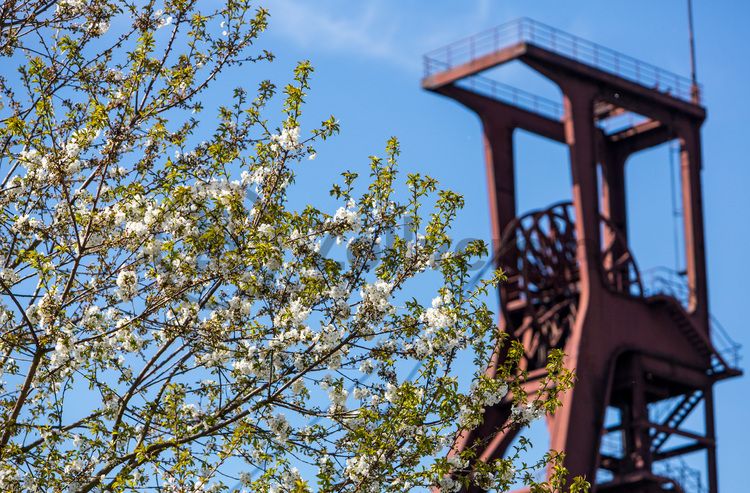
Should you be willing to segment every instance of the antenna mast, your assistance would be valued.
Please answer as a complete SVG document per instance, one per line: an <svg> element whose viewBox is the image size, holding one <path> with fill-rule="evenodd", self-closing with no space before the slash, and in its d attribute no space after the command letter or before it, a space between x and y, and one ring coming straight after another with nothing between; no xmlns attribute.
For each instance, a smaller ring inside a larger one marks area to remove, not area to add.
<svg viewBox="0 0 750 493"><path fill-rule="evenodd" d="M688 15L689 37L690 51L691 79L692 83L691 88L691 98L694 104L699 104L700 100L700 94L697 81L696 68L695 43L694 34L693 17L692 0L687 0L688 8Z"/></svg>

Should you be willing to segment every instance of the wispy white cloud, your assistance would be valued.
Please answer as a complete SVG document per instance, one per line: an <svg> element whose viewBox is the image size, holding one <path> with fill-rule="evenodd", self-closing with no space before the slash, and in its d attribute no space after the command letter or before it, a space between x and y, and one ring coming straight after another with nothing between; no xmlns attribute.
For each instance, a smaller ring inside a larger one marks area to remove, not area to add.
<svg viewBox="0 0 750 493"><path fill-rule="evenodd" d="M313 50L332 53L350 54L385 62L411 73L418 73L421 69L420 59L423 53L491 26L496 22L508 20L506 5L489 0L474 0L461 4L460 9L440 7L428 8L399 0L358 0L354 2L343 0L265 0L272 16L271 29L297 45Z"/></svg>
<svg viewBox="0 0 750 493"><path fill-rule="evenodd" d="M490 14L492 5L490 0L477 0L475 9L473 13L473 16L478 22L483 20Z"/></svg>
<svg viewBox="0 0 750 493"><path fill-rule="evenodd" d="M415 58L399 47L403 40L396 41L399 36L397 19L391 11L387 16L382 7L382 2L360 1L353 4L356 8L338 9L332 3L321 1L287 0L270 0L269 5L272 17L272 29L299 45L330 52L355 53L365 57L388 61L405 69L412 70L416 68Z"/></svg>

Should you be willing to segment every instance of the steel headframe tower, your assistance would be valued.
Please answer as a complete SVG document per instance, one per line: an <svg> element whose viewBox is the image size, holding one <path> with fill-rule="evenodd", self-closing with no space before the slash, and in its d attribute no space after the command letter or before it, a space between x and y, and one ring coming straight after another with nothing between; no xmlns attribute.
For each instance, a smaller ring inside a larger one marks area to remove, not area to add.
<svg viewBox="0 0 750 493"><path fill-rule="evenodd" d="M565 394L562 408L548 422L552 449L566 451L565 466L575 475L585 475L597 493L688 491L693 489L677 469L666 467L675 458L700 451L706 455L707 492L717 493L716 446L712 384L740 373L736 361L714 345L708 305L701 185L701 152L700 129L706 114L696 97L690 80L528 19L521 19L425 55L424 88L458 101L477 114L482 122L496 263L506 271L509 279L500 289L501 308L500 329L524 344L526 352L523 364L529 372L529 393L544 375L546 355L553 348L564 348L569 368L575 368L578 379L573 390ZM674 140L679 142L685 272L679 276L686 284L684 291L653 292L645 288L628 246L625 183L626 161L634 153ZM568 145L572 179L572 203L561 203L520 216L516 212L514 176L513 133L518 128ZM484 423L474 430L459 432L451 454L470 446L479 447L478 461L501 457L515 436L513 428L497 433L509 421L510 404L508 400L486 410ZM563 94L563 107L478 74L510 61L520 61L557 85ZM684 422L692 410L703 407L702 432L684 430ZM490 376L504 356L499 350L486 370ZM604 413L619 415L619 422L607 426ZM655 405L665 412L655 416Z"/></svg>

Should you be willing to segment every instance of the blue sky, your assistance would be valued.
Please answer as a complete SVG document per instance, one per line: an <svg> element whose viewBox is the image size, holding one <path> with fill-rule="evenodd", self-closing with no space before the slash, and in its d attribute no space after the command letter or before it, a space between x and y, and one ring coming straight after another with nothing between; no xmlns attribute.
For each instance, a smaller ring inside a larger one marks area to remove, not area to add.
<svg viewBox="0 0 750 493"><path fill-rule="evenodd" d="M387 137L397 135L403 144L402 170L428 173L467 198L455 237L489 238L489 223L479 124L474 115L453 102L420 89L422 53L520 16L527 16L686 76L689 74L685 0L574 1L544 0L409 1L381 0L267 0L263 3L271 10L271 27L259 43L279 56L274 64L245 68L253 74L237 73L245 80L268 77L283 83L297 60L309 58L316 68L307 113L311 123L333 114L341 121L342 134L320 148L318 158L303 172L297 185L306 195L325 199L331 182L342 169L366 170L368 154L381 154ZM699 80L704 84L708 119L703 128L704 170L703 174L711 310L737 341L750 348L745 311L750 268L744 258L750 242L750 169L745 149L750 137L747 116L750 110L747 94L750 66L746 50L750 4L741 0L718 2L694 0ZM628 180L633 248L641 268L675 264L670 203L668 148L664 147L636 157L630 165ZM521 135L516 150L519 161L519 211L540 207L569 196L569 178L564 147ZM747 413L749 385L744 378L718 384L717 393L720 475L722 491L741 491L745 482L745 448L750 438L750 426L740 424ZM518 67L510 67L501 74L506 82L555 98L555 90Z"/></svg>

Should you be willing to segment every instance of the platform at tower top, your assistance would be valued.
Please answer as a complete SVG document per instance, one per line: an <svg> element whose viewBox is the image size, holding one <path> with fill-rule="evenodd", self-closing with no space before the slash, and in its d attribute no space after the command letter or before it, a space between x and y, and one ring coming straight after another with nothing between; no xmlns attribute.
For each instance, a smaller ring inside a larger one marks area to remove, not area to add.
<svg viewBox="0 0 750 493"><path fill-rule="evenodd" d="M700 103L701 87L693 84L690 79L627 55L530 19L521 18L455 42L425 54L423 87L434 91L449 85L456 85L559 121L563 115L563 108L559 103L508 85L480 74L494 67L517 59L538 58L553 63L581 76L600 80L611 87L619 87L626 92L635 92L641 97L654 98L657 103L700 117L706 114Z"/></svg>

